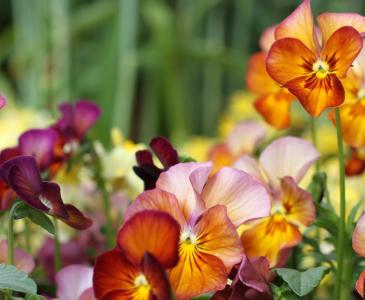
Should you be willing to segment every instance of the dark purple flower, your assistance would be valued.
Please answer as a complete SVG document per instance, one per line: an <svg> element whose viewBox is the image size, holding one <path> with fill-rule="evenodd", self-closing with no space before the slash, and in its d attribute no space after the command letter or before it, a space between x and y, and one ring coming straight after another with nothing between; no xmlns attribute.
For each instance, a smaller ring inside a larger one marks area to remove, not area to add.
<svg viewBox="0 0 365 300"><path fill-rule="evenodd" d="M67 141L80 141L84 138L86 134L96 122L100 116L101 112L99 106L92 102L84 100L79 100L74 104L67 102L59 104L59 109L62 114L62 116L59 121L55 124L54 128L61 132Z"/></svg>
<svg viewBox="0 0 365 300"><path fill-rule="evenodd" d="M53 161L54 155L54 150L58 135L56 131L52 129L31 129L22 134L19 139L19 149L21 154L24 155L34 156L35 159L41 171L45 170L50 166Z"/></svg>
<svg viewBox="0 0 365 300"><path fill-rule="evenodd" d="M26 203L33 208L42 211L58 218L65 223L76 229L86 229L92 225L92 221L84 216L77 208L69 204L64 204L61 197L60 188L57 184L52 182L42 181L38 167L35 158L32 156L18 156L7 161L0 166L0 175L3 181Z"/></svg>
<svg viewBox="0 0 365 300"><path fill-rule="evenodd" d="M148 150L144 150L138 151L136 153L137 166L133 168L135 172L144 182L145 190L149 190L155 188L156 182L160 174L164 171L168 170L170 167L179 163L179 158L177 152L172 145L166 138L162 137L156 137L151 140L150 145L153 152L158 158L162 164L163 168L159 168L154 164L153 159L152 153Z"/></svg>

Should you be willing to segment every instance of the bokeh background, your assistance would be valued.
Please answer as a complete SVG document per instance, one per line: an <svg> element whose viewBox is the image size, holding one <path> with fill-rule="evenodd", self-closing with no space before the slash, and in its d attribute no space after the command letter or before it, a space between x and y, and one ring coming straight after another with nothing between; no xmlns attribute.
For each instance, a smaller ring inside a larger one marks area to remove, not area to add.
<svg viewBox="0 0 365 300"><path fill-rule="evenodd" d="M103 115L93 134L105 143L109 142L109 132L111 127L119 127L125 136L144 143L156 134L168 136L178 143L191 135L212 135L216 133L218 121L230 97L234 92L244 89L244 77L247 60L250 54L258 50L258 40L263 29L282 20L297 6L301 0L74 0L0 0L0 90L20 107L31 107L37 110L47 109L55 115L59 101L87 98L99 103L103 110ZM314 13L329 11L351 11L365 14L365 0L312 0ZM11 118L22 120L26 116L13 114Z"/></svg>

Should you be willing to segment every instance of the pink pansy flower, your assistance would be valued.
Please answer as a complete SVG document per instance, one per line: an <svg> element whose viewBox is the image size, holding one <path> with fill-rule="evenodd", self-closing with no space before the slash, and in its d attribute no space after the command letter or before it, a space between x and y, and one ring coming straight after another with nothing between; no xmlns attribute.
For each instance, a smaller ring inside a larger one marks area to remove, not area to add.
<svg viewBox="0 0 365 300"><path fill-rule="evenodd" d="M35 262L32 256L24 251L20 249L16 248L14 252L14 264L16 268L28 274L32 272L35 266ZM8 251L8 243L6 240L2 240L1 242L0 240L0 263L2 263L7 264L8 258L7 259Z"/></svg>
<svg viewBox="0 0 365 300"><path fill-rule="evenodd" d="M56 274L57 294L57 298L60 300L92 300L96 299L94 295L92 286L93 268L88 266L82 265L71 265L66 267L61 270Z"/></svg>
<svg viewBox="0 0 365 300"><path fill-rule="evenodd" d="M267 216L270 209L270 200L267 192L263 185L245 172L233 168L225 167L211 177L212 165L208 163L183 163L174 166L160 175L155 189L142 193L128 209L126 215L127 220L140 211L147 210L160 210L168 213L176 219L180 225L179 263L169 271L169 277L171 284L178 299L188 299L206 292L222 289L226 286L227 277L233 266L241 261L243 251L235 228L247 221Z"/></svg>
<svg viewBox="0 0 365 300"><path fill-rule="evenodd" d="M315 217L315 208L310 193L297 186L312 164L319 158L319 154L312 144L302 139L294 137L284 137L276 140L269 145L261 154L258 162L250 156L243 156L236 162L235 166L251 174L258 180L264 184L271 195L272 201L272 209L269 217L253 222L251 227L243 232L241 239L247 255L251 258L259 256L264 256L268 258L272 267L278 264L284 249L290 248L300 243L302 236L300 229L304 226L309 226L313 221Z"/></svg>

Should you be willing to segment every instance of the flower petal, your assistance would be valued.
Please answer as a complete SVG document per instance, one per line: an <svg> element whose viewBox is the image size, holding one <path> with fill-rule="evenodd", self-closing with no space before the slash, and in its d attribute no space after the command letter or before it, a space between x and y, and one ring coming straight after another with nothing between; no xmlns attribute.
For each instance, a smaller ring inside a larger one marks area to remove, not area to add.
<svg viewBox="0 0 365 300"><path fill-rule="evenodd" d="M241 236L241 240L246 253L249 258L253 258L261 256L265 256L269 261L271 267L276 266L279 260L281 250L299 244L302 239L302 235L296 226L286 221L282 215L275 215L258 221L252 227L244 231Z"/></svg>
<svg viewBox="0 0 365 300"><path fill-rule="evenodd" d="M299 77L285 84L285 87L298 98L304 108L311 116L316 117L320 115L327 108L340 106L344 101L345 94L344 89L340 81L333 73L321 79L316 77L315 75L305 76Z"/></svg>
<svg viewBox="0 0 365 300"><path fill-rule="evenodd" d="M276 93L266 95L259 98L253 103L256 109L265 120L268 123L277 129L284 129L290 127L290 108L291 104L295 97L286 90L287 89L283 89Z"/></svg>
<svg viewBox="0 0 365 300"><path fill-rule="evenodd" d="M267 53L274 42L275 40L275 33L277 25L273 25L265 29L262 34L259 41L259 44L262 51Z"/></svg>
<svg viewBox="0 0 365 300"><path fill-rule="evenodd" d="M280 186L280 178L291 175L297 184L303 177L312 164L319 158L319 153L313 145L304 139L289 136L287 137L280 138L274 141L261 153L259 161L269 180L270 185L275 189L278 190Z"/></svg>
<svg viewBox="0 0 365 300"><path fill-rule="evenodd" d="M359 54L363 46L363 40L359 32L350 26L346 26L339 29L334 32L330 37L326 43L321 53L321 58L328 63L330 69L335 73L338 78L345 78L349 69L356 58Z"/></svg>
<svg viewBox="0 0 365 300"><path fill-rule="evenodd" d="M304 0L292 13L277 26L275 32L275 36L276 40L287 38L295 38L302 41L306 46L314 52L316 52L317 47L317 43L315 39L313 17L311 9L311 5L310 0Z"/></svg>
<svg viewBox="0 0 365 300"><path fill-rule="evenodd" d="M169 214L183 227L187 221L184 216L182 212L178 202L175 196L168 192L158 189L154 189L152 190L146 191L140 194L132 204L128 207L124 217L126 222L132 217L139 212L147 210L157 210L165 212Z"/></svg>
<svg viewBox="0 0 365 300"><path fill-rule="evenodd" d="M227 274L224 265L220 259L216 256L200 252L194 254L184 253L180 257L178 265L169 271L169 277L172 287L177 299L190 299L201 294L222 289L225 287L227 279Z"/></svg>
<svg viewBox="0 0 365 300"><path fill-rule="evenodd" d="M325 43L335 31L342 27L347 26L351 26L360 33L365 33L365 17L355 13L323 13L317 17L318 25L322 34L322 44L324 45Z"/></svg>
<svg viewBox="0 0 365 300"><path fill-rule="evenodd" d="M202 193L202 198L207 208L217 205L223 205L227 207L228 216L236 227L249 220L268 216L270 211L270 198L264 186L259 182L248 174L240 170L227 167L223 167L219 172L209 179Z"/></svg>
<svg viewBox="0 0 365 300"><path fill-rule="evenodd" d="M40 201L39 197L41 193L42 188L41 183L41 179L40 175L35 159L31 156L18 156L2 164L0 172L2 177L12 189L16 192L19 197L32 207L43 211L48 212L49 208Z"/></svg>
<svg viewBox="0 0 365 300"><path fill-rule="evenodd" d="M245 121L237 124L230 133L227 139L227 145L234 157L244 154L249 154L253 153L257 146L264 138L267 132L266 128L261 124L257 122L253 121Z"/></svg>
<svg viewBox="0 0 365 300"><path fill-rule="evenodd" d="M79 230L83 230L87 229L92 226L93 222L91 219L83 215L81 211L79 210L74 206L70 204L65 204L65 208L67 212L68 217L67 219L61 218L59 219L63 222L75 229Z"/></svg>
<svg viewBox="0 0 365 300"><path fill-rule="evenodd" d="M260 95L275 93L280 90L280 86L270 77L266 70L266 64L265 62L267 54L263 52L259 52L252 55L248 62L246 78L246 85L249 90L254 93Z"/></svg>
<svg viewBox="0 0 365 300"><path fill-rule="evenodd" d="M92 287L93 268L88 266L82 265L70 265L60 270L56 275L57 297L61 300L78 300L83 293L88 289Z"/></svg>
<svg viewBox="0 0 365 300"><path fill-rule="evenodd" d="M49 208L49 213L56 217L63 218L67 219L69 217L61 196L61 191L59 185L55 183L51 182L42 182L42 191L40 196L41 202Z"/></svg>
<svg viewBox="0 0 365 300"><path fill-rule="evenodd" d="M285 177L281 179L281 194L280 199L283 206L286 210L286 220L295 224L299 223L305 226L308 226L312 224L316 216L315 207L310 193L298 187L294 181L292 177Z"/></svg>
<svg viewBox="0 0 365 300"><path fill-rule="evenodd" d="M4 107L7 103L7 98L3 95L0 94L0 109Z"/></svg>
<svg viewBox="0 0 365 300"><path fill-rule="evenodd" d="M276 41L271 47L266 60L267 71L274 80L283 85L299 77L312 73L312 67L317 59L314 53L299 40L294 38L284 38Z"/></svg>
<svg viewBox="0 0 365 300"><path fill-rule="evenodd" d="M75 105L74 112L73 126L76 134L79 139L82 139L85 135L96 122L100 118L101 111L98 105L90 101L84 100L78 100Z"/></svg>
<svg viewBox="0 0 365 300"><path fill-rule="evenodd" d="M233 266L241 261L243 253L243 249L238 236L236 229L227 215L227 209L222 205L216 205L216 206L209 208L201 217L194 226L194 231L197 237L197 251L217 256L223 263L226 267L228 274Z"/></svg>
<svg viewBox="0 0 365 300"><path fill-rule="evenodd" d="M58 137L56 131L52 129L32 129L22 134L19 139L19 144L20 152L24 155L34 156L37 162L40 169L44 170L49 167L53 157L53 149Z"/></svg>
<svg viewBox="0 0 365 300"><path fill-rule="evenodd" d="M365 214L363 214L359 219L354 230L352 237L352 246L354 250L359 256L364 257L365 257Z"/></svg>
<svg viewBox="0 0 365 300"><path fill-rule="evenodd" d="M186 219L188 219L194 214L199 214L204 210L204 205L201 200L197 197L191 182L190 179L190 174L194 171L199 168L205 167L209 167L211 163L196 163L193 162L189 163L180 163L172 167L167 171L163 172L160 176L155 186L160 189L171 193L175 195L178 201Z"/></svg>
<svg viewBox="0 0 365 300"><path fill-rule="evenodd" d="M365 160L360 157L356 149L351 149L351 155L346 162L346 164L345 171L347 176L355 176L359 175L363 173L365 169Z"/></svg>
<svg viewBox="0 0 365 300"><path fill-rule="evenodd" d="M365 296L365 292L364 294L365 288L365 271L362 271L357 281L355 286L356 290L361 296L363 299Z"/></svg>
<svg viewBox="0 0 365 300"><path fill-rule="evenodd" d="M152 210L147 210L136 214L126 222L118 234L117 241L118 247L125 252L129 260L136 264L140 264L145 253L148 252L154 256L164 268L171 268L178 262L178 245L180 233L180 227L173 217L164 212Z"/></svg>
<svg viewBox="0 0 365 300"><path fill-rule="evenodd" d="M172 145L166 138L162 137L158 137L151 139L153 140L149 143L152 149L158 158L161 162L163 166L167 169L172 166L179 163L178 153L177 152L173 147Z"/></svg>
<svg viewBox="0 0 365 300"><path fill-rule="evenodd" d="M126 296L132 297L130 296L135 292L136 288L134 282L134 280L141 272L140 268L129 261L121 251L116 249L107 252L97 257L94 268L93 281L94 292L97 299L108 299L107 294L112 292L117 291L127 298L123 299L130 299ZM109 299L113 299L110 296Z"/></svg>

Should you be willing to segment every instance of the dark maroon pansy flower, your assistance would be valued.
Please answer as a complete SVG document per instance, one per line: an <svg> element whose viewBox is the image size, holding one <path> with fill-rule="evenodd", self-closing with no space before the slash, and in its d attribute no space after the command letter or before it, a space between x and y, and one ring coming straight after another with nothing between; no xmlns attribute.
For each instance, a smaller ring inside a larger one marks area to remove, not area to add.
<svg viewBox="0 0 365 300"><path fill-rule="evenodd" d="M22 155L28 155L34 157L41 171L45 170L52 164L54 156L54 149L58 136L57 132L52 129L31 129L22 134L19 139L19 150Z"/></svg>
<svg viewBox="0 0 365 300"><path fill-rule="evenodd" d="M159 168L154 164L153 159L152 153L148 150L144 150L138 151L136 153L137 166L133 168L135 172L144 182L145 190L149 190L155 188L156 182L160 174L164 171L168 170L170 167L179 163L179 158L177 152L172 145L166 138L162 137L155 137L150 141L150 146L153 152L161 162L163 168Z"/></svg>
<svg viewBox="0 0 365 300"><path fill-rule="evenodd" d="M67 142L74 141L80 141L84 138L86 134L96 122L99 118L101 113L99 106L92 102L85 100L79 100L74 104L67 102L59 104L59 109L62 114L62 116L58 122L54 126L55 129L61 132Z"/></svg>
<svg viewBox="0 0 365 300"><path fill-rule="evenodd" d="M3 181L26 203L33 208L44 212L58 218L65 223L76 229L86 229L92 225L92 221L86 217L75 207L69 204L64 204L61 196L60 187L55 183L46 181L42 181L38 167L35 158L32 156L18 156L3 163L0 168L0 175Z"/></svg>

